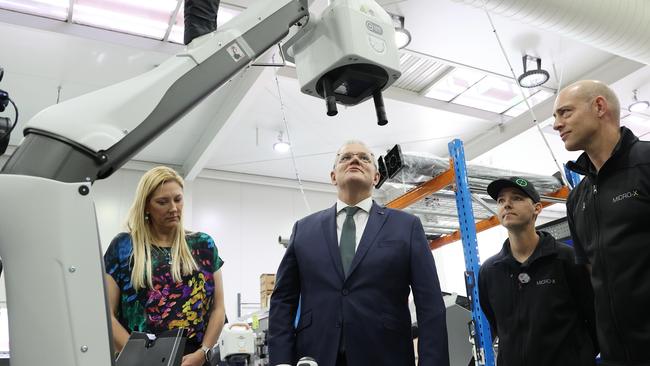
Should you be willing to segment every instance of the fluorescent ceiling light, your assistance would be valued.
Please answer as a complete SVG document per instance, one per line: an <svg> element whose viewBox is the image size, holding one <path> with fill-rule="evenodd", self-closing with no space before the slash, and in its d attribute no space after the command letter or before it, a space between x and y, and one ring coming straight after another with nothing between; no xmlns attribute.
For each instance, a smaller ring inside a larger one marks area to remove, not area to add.
<svg viewBox="0 0 650 366"><path fill-rule="evenodd" d="M178 0L75 0L73 9L72 22L104 29L162 40L169 27L171 17L178 4ZM67 20L70 0L0 0L0 8L40 16L61 20ZM183 43L184 24L184 7L182 3L170 33L169 41L181 44ZM223 5L218 8L217 27L222 26L236 16L241 13L241 9Z"/></svg>
<svg viewBox="0 0 650 366"><path fill-rule="evenodd" d="M503 78L490 75L482 79L468 90L452 101L454 103L497 113L502 113L523 100L517 86L513 80ZM529 90L524 90L527 97L533 93Z"/></svg>
<svg viewBox="0 0 650 366"><path fill-rule="evenodd" d="M0 8L24 13L61 20L67 19L68 9L70 4L70 0L0 0Z"/></svg>
<svg viewBox="0 0 650 366"><path fill-rule="evenodd" d="M73 9L73 22L106 29L158 39L162 40L169 25L169 20L177 4L177 0L141 0L135 1L113 0L77 0Z"/></svg>

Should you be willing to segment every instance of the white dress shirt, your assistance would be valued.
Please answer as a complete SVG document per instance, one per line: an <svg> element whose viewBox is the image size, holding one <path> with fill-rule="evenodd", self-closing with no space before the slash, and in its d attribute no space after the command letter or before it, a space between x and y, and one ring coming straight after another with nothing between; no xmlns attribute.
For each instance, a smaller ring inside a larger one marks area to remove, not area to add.
<svg viewBox="0 0 650 366"><path fill-rule="evenodd" d="M366 226L368 219L370 210L372 206L372 197L369 197L361 201L354 206L361 208L354 214L353 218L355 222L356 235L355 236L355 252ZM345 208L350 206L339 199L337 200L336 209L337 215L336 219L337 229L337 239L340 246L340 243L342 228L346 217Z"/></svg>

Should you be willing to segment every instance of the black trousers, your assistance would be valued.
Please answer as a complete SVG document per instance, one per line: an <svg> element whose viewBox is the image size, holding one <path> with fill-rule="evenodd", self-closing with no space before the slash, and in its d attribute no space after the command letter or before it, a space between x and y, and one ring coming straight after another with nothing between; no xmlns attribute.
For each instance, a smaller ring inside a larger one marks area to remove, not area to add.
<svg viewBox="0 0 650 366"><path fill-rule="evenodd" d="M346 366L348 365L345 352L339 352L337 356L336 365L337 366Z"/></svg>

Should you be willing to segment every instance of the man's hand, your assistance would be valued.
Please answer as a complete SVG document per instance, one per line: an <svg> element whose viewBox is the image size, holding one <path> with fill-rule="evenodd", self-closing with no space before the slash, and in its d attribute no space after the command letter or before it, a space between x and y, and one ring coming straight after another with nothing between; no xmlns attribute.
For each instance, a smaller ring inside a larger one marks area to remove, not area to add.
<svg viewBox="0 0 650 366"><path fill-rule="evenodd" d="M201 366L204 364L205 360L205 356L204 351L200 349L195 352L184 356L183 356L181 364L181 366Z"/></svg>

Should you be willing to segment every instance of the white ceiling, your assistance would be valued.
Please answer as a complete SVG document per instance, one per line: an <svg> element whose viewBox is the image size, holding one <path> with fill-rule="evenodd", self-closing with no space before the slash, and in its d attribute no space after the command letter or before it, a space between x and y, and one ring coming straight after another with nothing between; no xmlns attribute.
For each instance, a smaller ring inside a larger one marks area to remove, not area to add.
<svg viewBox="0 0 650 366"><path fill-rule="evenodd" d="M432 100L415 93L393 88L386 93L386 107L390 123L384 127L377 126L372 102L349 108L340 107L338 117L326 117L324 101L300 94L294 69L263 68L248 75L252 87L241 90L220 89L208 101L232 111L222 131L210 131L210 122L215 119L211 108L199 106L134 158L138 160L177 165L194 175L203 168L295 179L295 170L307 181L328 182L334 152L342 142L351 139L364 139L379 155L395 144L401 144L404 151L417 151L446 156L448 142L455 137L464 140L469 157L481 163L502 168L548 174L557 170L543 141L536 131L524 132L533 127L528 113L513 119ZM37 112L50 105L148 71L183 48L179 45L0 10L0 66L5 68L5 77L0 86L9 93L20 109L21 119L11 141L14 146L20 142L22 125ZM408 48L415 54L455 66L462 65L501 75L510 75L510 71L484 11L448 0L419 0L387 1L380 2L390 11L404 15L413 40ZM584 77L597 78L612 84L619 93L623 106L631 102L633 89L638 88L640 97L650 96L650 72L642 65L563 37L493 14L495 27L516 73L521 73L521 55L525 53L542 57L543 65L552 75L547 87L554 88ZM279 132L283 130L286 118L295 158L295 169L290 153L281 154L271 150ZM545 128L550 145L560 160L575 157L564 151L557 135L549 128ZM552 99L534 108L538 120L545 121L550 117ZM649 132L642 123L630 124L640 134ZM12 116L9 109L3 115ZM314 7L323 6L322 0ZM285 102L281 109L280 98Z"/></svg>

